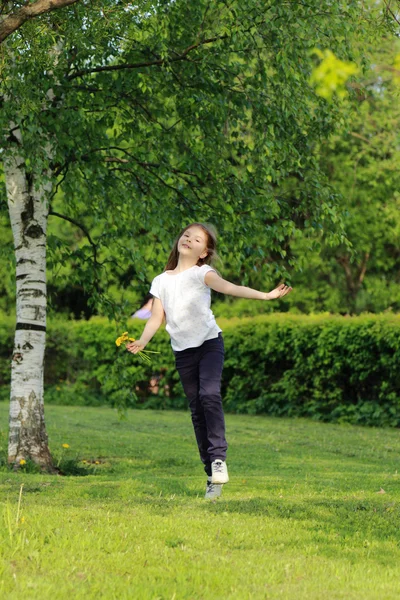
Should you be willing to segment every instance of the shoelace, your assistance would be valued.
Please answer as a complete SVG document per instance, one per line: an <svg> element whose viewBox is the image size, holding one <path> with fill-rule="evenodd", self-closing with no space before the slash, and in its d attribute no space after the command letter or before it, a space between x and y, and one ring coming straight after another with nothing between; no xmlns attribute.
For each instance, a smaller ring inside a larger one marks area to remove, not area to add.
<svg viewBox="0 0 400 600"><path fill-rule="evenodd" d="M215 491L213 490L221 486L218 484L214 484L210 481L207 481L207 492Z"/></svg>
<svg viewBox="0 0 400 600"><path fill-rule="evenodd" d="M223 463L217 463L217 461L214 465L214 471L218 472L219 473L223 472Z"/></svg>

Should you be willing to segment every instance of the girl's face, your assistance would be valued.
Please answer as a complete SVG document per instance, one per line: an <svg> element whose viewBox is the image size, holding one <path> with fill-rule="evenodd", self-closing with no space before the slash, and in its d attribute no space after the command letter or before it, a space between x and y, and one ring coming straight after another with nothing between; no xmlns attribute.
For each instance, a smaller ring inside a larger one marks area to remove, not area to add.
<svg viewBox="0 0 400 600"><path fill-rule="evenodd" d="M183 233L178 242L178 252L183 256L196 258L196 262L200 258L205 258L207 255L207 235L200 227L196 226L190 227Z"/></svg>

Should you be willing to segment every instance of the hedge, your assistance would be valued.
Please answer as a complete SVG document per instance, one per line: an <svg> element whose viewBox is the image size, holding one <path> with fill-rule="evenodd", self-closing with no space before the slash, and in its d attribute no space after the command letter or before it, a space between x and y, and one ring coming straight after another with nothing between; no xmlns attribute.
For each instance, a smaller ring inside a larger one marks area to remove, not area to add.
<svg viewBox="0 0 400 600"><path fill-rule="evenodd" d="M347 317L325 315L305 316L285 313L218 321L224 333L226 356L222 387L225 409L230 412L284 416L306 416L325 421L400 426L400 316L388 314ZM114 406L130 406L152 408L184 408L186 401L175 368L169 338L165 331L157 332L148 349L159 351L150 367L131 354L115 346L114 340L122 331L104 319L96 317L89 321L54 321L50 323L47 340L45 377L46 401L62 404L93 404L108 403ZM6 318L0 325L0 398L6 398L14 323ZM130 320L128 327L133 337L139 337L144 321ZM160 380L157 394L149 392L149 383L156 375Z"/></svg>

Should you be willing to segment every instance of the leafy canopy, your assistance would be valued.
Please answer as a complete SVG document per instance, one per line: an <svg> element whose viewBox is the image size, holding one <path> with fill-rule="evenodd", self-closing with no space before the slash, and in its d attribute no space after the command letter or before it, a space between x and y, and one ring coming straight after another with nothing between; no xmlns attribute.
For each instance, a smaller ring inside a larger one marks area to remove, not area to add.
<svg viewBox="0 0 400 600"><path fill-rule="evenodd" d="M335 99L330 103L316 93L310 79L315 63L310 55L315 48L330 49L339 60L350 61L358 57L353 37L369 33L369 17L385 20L379 4L371 16L357 1L290 3L273 0L266 4L253 0L237 2L142 2L138 4L115 0L80 2L27 23L2 46L1 128L9 132L3 144L3 156L16 151L23 154L28 175L39 186L49 167L53 183L51 210L80 221L94 232L92 242L73 251L58 244L58 256L75 259L78 276L97 303L101 273L106 266L122 272L128 264L135 264L137 280L147 280L163 267L173 236L190 220L212 221L221 232L222 253L234 273L247 263L262 274L277 275L294 260L286 258L289 242L298 232L322 229L337 243L344 238L336 208L337 201L316 158L317 143L334 131L341 118L342 105ZM24 144L19 147L12 130L19 126ZM286 184L291 181L302 183L293 191ZM247 267L242 280L252 278Z"/></svg>

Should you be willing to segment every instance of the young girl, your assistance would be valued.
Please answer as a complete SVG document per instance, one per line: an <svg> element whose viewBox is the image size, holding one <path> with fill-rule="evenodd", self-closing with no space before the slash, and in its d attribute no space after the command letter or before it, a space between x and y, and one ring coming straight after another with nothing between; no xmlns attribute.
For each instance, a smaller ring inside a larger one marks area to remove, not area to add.
<svg viewBox="0 0 400 600"><path fill-rule="evenodd" d="M188 399L195 434L201 459L207 476L206 499L221 496L222 486L229 480L226 462L227 443L225 437L225 426L221 395L221 380L224 357L224 345L221 331L210 308L211 300L210 288L218 292L244 298L271 300L285 296L292 288L282 285L267 293L231 283L221 278L210 265L216 256L216 234L211 226L199 223L192 223L181 232L173 247L164 272L154 278L150 291L154 298L151 315L144 328L141 338L127 345L127 349L135 354L144 349L166 318L166 329L170 336L176 364L185 394Z"/></svg>

